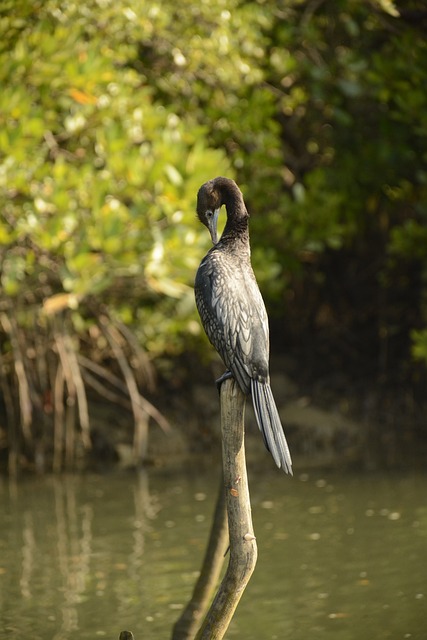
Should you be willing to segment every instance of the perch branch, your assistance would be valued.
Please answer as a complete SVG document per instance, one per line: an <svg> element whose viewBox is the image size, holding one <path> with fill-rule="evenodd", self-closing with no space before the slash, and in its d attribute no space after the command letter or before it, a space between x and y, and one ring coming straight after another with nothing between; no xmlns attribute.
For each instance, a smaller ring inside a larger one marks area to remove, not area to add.
<svg viewBox="0 0 427 640"><path fill-rule="evenodd" d="M226 379L221 386L221 421L224 482L229 529L230 557L226 573L207 615L196 637L197 640L221 640L226 632L239 602L255 568L257 557L257 547L253 529L246 466L244 444L244 417L245 397L233 379Z"/></svg>

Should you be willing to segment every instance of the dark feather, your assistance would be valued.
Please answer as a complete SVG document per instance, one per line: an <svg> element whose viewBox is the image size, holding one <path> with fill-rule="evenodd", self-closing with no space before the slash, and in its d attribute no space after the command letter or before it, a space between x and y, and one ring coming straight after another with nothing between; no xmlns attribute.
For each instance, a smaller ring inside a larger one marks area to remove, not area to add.
<svg viewBox="0 0 427 640"><path fill-rule="evenodd" d="M281 423L280 417L273 396L269 382L262 383L256 380L251 380L251 388L254 410L258 425L263 437L265 445L272 455L277 466L292 475L292 463L290 453Z"/></svg>
<svg viewBox="0 0 427 640"><path fill-rule="evenodd" d="M212 237L216 238L216 229L212 228L222 204L227 207L227 222L220 241L211 249L202 261L196 275L195 286L196 303L206 334L243 392L252 396L256 418L266 446L271 453L277 466L292 474L290 456L280 419L269 384L269 330L266 309L251 266L248 226L248 214L240 191L233 181L221 177L204 184L199 191L197 209L199 218L210 230Z"/></svg>

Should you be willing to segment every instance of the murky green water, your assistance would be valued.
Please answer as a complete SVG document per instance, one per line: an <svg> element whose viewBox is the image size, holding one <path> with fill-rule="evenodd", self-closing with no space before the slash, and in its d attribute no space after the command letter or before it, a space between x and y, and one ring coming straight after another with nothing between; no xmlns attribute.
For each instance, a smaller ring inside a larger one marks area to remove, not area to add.
<svg viewBox="0 0 427 640"><path fill-rule="evenodd" d="M0 638L75 640L117 637L121 629L132 629L137 640L166 639L190 593L204 550L217 484L216 471L187 475L151 473L147 476L130 474L25 480L16 486L0 480ZM257 568L241 602L227 637L249 640L314 638L321 640L427 638L427 476L403 474L325 475L315 472L290 479L273 470L269 476L250 476L254 523L259 553Z"/></svg>

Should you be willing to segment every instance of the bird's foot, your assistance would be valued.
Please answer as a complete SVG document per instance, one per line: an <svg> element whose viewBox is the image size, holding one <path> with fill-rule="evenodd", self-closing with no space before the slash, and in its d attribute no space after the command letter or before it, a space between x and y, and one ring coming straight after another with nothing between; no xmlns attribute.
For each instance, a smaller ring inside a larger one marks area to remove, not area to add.
<svg viewBox="0 0 427 640"><path fill-rule="evenodd" d="M220 392L221 386L222 384L225 380L233 378L233 374L228 370L227 370L216 380L216 384L218 392L219 394Z"/></svg>

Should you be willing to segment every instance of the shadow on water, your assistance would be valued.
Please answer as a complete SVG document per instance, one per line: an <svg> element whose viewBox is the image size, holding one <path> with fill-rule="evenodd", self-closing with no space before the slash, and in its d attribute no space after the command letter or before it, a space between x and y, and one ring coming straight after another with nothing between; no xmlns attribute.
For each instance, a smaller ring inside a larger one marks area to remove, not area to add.
<svg viewBox="0 0 427 640"><path fill-rule="evenodd" d="M116 638L122 628L132 629L137 640L168 638L180 610L189 597L203 556L216 494L218 470L196 473L123 473L26 480L14 486L4 479L0 485L1 526L0 531L0 638L81 640L98 637ZM227 636L256 640L279 638L305 639L314 635L318 638L419 638L427 637L426 607L427 595L427 519L426 476L421 474L302 474L291 480L269 468L266 472L251 473L250 482L255 530L259 549L259 562Z"/></svg>

